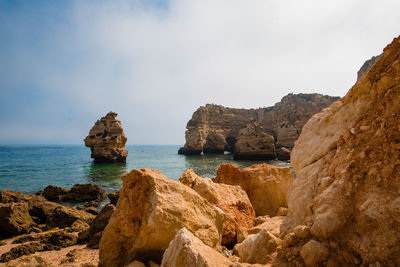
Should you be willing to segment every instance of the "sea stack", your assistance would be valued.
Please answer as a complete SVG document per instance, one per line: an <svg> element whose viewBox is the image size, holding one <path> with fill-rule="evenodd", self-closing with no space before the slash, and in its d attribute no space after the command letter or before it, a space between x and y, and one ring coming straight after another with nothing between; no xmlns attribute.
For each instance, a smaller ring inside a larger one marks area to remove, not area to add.
<svg viewBox="0 0 400 267"><path fill-rule="evenodd" d="M113 112L109 112L108 114L97 121L90 131L88 136L84 139L85 145L91 149L91 156L94 160L94 163L125 163L128 152L125 148L125 145L127 141L127 137L125 135L120 121L116 119L117 113Z"/></svg>

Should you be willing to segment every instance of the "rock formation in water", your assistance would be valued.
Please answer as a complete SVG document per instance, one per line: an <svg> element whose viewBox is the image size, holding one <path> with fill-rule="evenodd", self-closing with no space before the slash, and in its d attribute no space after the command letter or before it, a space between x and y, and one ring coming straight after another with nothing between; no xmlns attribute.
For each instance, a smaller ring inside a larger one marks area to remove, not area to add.
<svg viewBox="0 0 400 267"><path fill-rule="evenodd" d="M357 80L358 80L374 65L382 55L381 53L380 55L376 56L374 56L370 59L364 62L364 63L360 69L357 73Z"/></svg>
<svg viewBox="0 0 400 267"><path fill-rule="evenodd" d="M262 216L264 215L275 216L281 206L286 207L288 203L286 199L288 190L294 179L293 175L289 167L279 167L266 164L256 164L241 170L236 166L232 164L221 164L221 165L213 182L241 186L248 196L257 216Z"/></svg>
<svg viewBox="0 0 400 267"><path fill-rule="evenodd" d="M126 162L126 158L129 152L124 148L127 141L127 139L125 135L120 121L116 119L117 113L109 112L106 116L97 121L93 127L90 131L88 136L84 139L85 145L91 149L91 156L94 160L94 163L104 163L108 162L112 163L119 162Z"/></svg>
<svg viewBox="0 0 400 267"><path fill-rule="evenodd" d="M189 187L166 177L158 170L146 169L134 170L122 176L123 184L115 211L112 215L100 241L99 266L123 266L135 260L145 261L152 260L160 263L164 251L180 229L185 227L208 246L215 247L221 243L222 228L225 217L221 210L202 197L195 191Z"/></svg>
<svg viewBox="0 0 400 267"><path fill-rule="evenodd" d="M248 122L245 127L239 130L234 147L234 159L238 160L242 159L244 160L248 159L253 160L268 160L275 159L276 157L274 138L272 135L266 133L262 126L256 121Z"/></svg>
<svg viewBox="0 0 400 267"><path fill-rule="evenodd" d="M185 135L186 141L185 145L180 149L178 153L188 155L212 152L213 153L222 153L225 151L233 151L236 141L240 129L245 128L248 123L252 121L256 122L265 130L266 134L274 136L275 148L285 147L291 149L299 135L303 126L312 115L319 112L324 108L340 98L316 94L290 94L282 98L280 102L271 107L255 109L243 109L229 108L218 105L212 105L208 104L199 108L193 115L191 119L187 124L187 130Z"/></svg>
<svg viewBox="0 0 400 267"><path fill-rule="evenodd" d="M292 152L292 164L297 176L288 196L288 216L281 227L282 236L286 235L284 240L291 240L281 252L281 256L294 262L303 261L309 266L320 264L332 266L400 266L400 157L400 37L396 37L392 43L385 48L382 56L354 85L345 97L311 118L305 126ZM302 236L296 233L299 227L308 228L310 234Z"/></svg>

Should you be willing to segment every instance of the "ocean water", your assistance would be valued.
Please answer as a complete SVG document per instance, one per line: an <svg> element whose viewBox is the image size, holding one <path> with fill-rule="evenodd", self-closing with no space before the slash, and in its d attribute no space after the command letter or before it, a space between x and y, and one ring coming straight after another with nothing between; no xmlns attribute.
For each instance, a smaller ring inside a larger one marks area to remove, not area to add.
<svg viewBox="0 0 400 267"><path fill-rule="evenodd" d="M233 163L242 168L258 163L264 163L260 161L234 161L231 154L217 155L204 155L192 156L178 155L177 152L180 146L176 145L131 145L126 147L129 152L126 164L103 164L95 165L90 157L90 149L82 145L30 145L28 146L0 146L0 190L11 190L26 193L34 193L43 189L50 184L69 188L78 183L91 183L100 185L105 189L110 192L119 190L122 186L121 175L135 168L153 168L161 170L166 176L172 179L178 179L185 170L191 168L199 175L203 177L215 177L217 169L221 163ZM274 161L266 162L278 166L290 166L288 162Z"/></svg>

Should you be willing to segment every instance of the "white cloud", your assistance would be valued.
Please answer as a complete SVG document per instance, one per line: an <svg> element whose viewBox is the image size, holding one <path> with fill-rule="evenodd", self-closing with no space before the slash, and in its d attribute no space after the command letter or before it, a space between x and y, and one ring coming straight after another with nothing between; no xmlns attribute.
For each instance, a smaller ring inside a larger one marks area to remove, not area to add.
<svg viewBox="0 0 400 267"><path fill-rule="evenodd" d="M39 87L56 92L67 100L73 101L89 114L84 119L77 117L73 118L79 126L87 124L87 129L81 128L77 131L84 135L96 118L111 110L119 113L130 143L183 143L186 122L198 106L211 102L236 107L255 107L272 105L289 92L317 92L325 94L343 96L356 80L356 72L365 60L381 52L384 46L399 34L400 17L397 12L400 8L400 2L395 0L371 1L362 0L350 1L319 1L315 0L299 1L241 1L237 0L203 1L171 0L167 9L146 6L136 1L76 1L67 14L68 23L60 25L43 40L40 54L34 48L23 52L29 60L28 65L22 68L22 74L35 82ZM16 64L16 69L21 63L20 59ZM82 136L76 136L78 143ZM28 75L30 69L36 69Z"/></svg>

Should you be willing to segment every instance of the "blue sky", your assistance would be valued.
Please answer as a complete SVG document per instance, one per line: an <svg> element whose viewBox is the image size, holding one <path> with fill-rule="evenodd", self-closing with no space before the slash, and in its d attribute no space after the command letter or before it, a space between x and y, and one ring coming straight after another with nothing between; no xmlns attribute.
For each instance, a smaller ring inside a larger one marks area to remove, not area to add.
<svg viewBox="0 0 400 267"><path fill-rule="evenodd" d="M315 0L297 1L241 1L237 0L205 1L172 0L168 1L114 1L98 0L62 1L40 0L32 1L0 0L0 139L0 144L80 144L95 121L111 110L118 112L130 144L183 144L186 123L197 108L207 103L214 103L235 107L256 107L273 105L289 92L302 93L314 92L343 96L356 81L356 72L365 60L379 53L392 39L400 34L400 1L391 0L319 1Z"/></svg>

